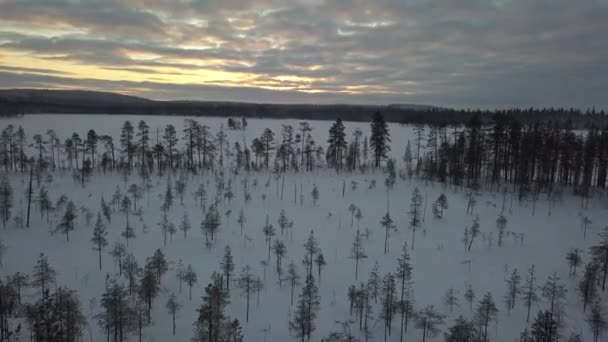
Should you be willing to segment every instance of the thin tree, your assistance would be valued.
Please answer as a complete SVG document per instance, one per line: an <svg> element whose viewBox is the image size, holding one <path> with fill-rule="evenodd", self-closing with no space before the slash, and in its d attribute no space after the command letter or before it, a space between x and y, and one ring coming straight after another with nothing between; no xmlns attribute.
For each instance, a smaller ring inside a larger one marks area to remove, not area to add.
<svg viewBox="0 0 608 342"><path fill-rule="evenodd" d="M237 281L239 289L243 292L243 294L246 298L246 323L249 319L250 297L252 292L253 292L255 279L251 271L251 267L247 264L242 270L240 275Z"/></svg>
<svg viewBox="0 0 608 342"><path fill-rule="evenodd" d="M574 248L569 251L566 257L567 262L568 260L569 268L569 276L572 276L576 274L577 267L581 265L582 263L581 250L577 248Z"/></svg>
<svg viewBox="0 0 608 342"><path fill-rule="evenodd" d="M177 312L181 309L182 305L178 301L174 293L171 293L171 294L166 304L166 307L168 311L172 318L172 335L175 336L176 332L176 316Z"/></svg>
<svg viewBox="0 0 608 342"><path fill-rule="evenodd" d="M414 249L416 229L420 228L422 222L421 217L422 196L420 192L416 186L412 195L411 199L410 208L408 213L410 218L409 225L412 230L412 236L411 247L413 251Z"/></svg>
<svg viewBox="0 0 608 342"><path fill-rule="evenodd" d="M289 282L290 288L290 305L294 306L293 305L294 294L294 290L296 286L300 285L300 276L298 273L296 265L292 262L288 265L287 274L287 281Z"/></svg>
<svg viewBox="0 0 608 342"><path fill-rule="evenodd" d="M77 217L76 209L75 205L73 201L69 201L67 204L66 209L59 224L58 224L55 230L56 231L62 232L66 235L66 239L69 243L69 232L74 230L74 223Z"/></svg>
<svg viewBox="0 0 608 342"><path fill-rule="evenodd" d="M508 314L513 309L515 305L516 299L521 292L520 286L521 278L517 269L518 268L514 268L510 276L506 281L507 288L507 292L504 297L507 308Z"/></svg>
<svg viewBox="0 0 608 342"><path fill-rule="evenodd" d="M189 264L186 268L183 275L183 281L188 285L189 289L189 298L191 301L192 297L192 288L197 281L197 275L194 271L191 264Z"/></svg>
<svg viewBox="0 0 608 342"><path fill-rule="evenodd" d="M229 291L230 289L230 280L235 268L235 264L231 253L231 249L229 245L227 245L224 250L224 254L220 263L220 268L226 280L226 290Z"/></svg>
<svg viewBox="0 0 608 342"><path fill-rule="evenodd" d="M531 306L539 301L539 298L537 292L537 288L535 270L535 266L533 265L528 269L528 273L526 277L526 282L525 286L523 290L522 297L527 309L527 315L526 322L529 322L530 316Z"/></svg>
<svg viewBox="0 0 608 342"><path fill-rule="evenodd" d="M355 236L351 250L351 254L350 257L355 260L355 280L359 279L358 278L358 267L360 260L367 258L367 255L363 246L361 235L359 230L357 230Z"/></svg>
<svg viewBox="0 0 608 342"><path fill-rule="evenodd" d="M380 222L381 226L385 229L384 253L385 255L388 253L389 247L388 241L389 239L390 231L395 229L396 226L393 221L391 217L389 212L387 212L382 218Z"/></svg>
<svg viewBox="0 0 608 342"><path fill-rule="evenodd" d="M423 330L422 342L426 341L427 336L432 337L436 336L440 330L440 326L444 324L445 315L439 313L435 311L434 307L431 305L420 311L416 315L416 327Z"/></svg>
<svg viewBox="0 0 608 342"><path fill-rule="evenodd" d="M455 294L455 291L453 287L449 287L446 291L443 298L443 303L450 308L450 312L453 312L453 308L454 306L458 306L458 300Z"/></svg>
<svg viewBox="0 0 608 342"><path fill-rule="evenodd" d="M314 261L317 266L319 282L320 285L321 279L321 273L323 268L325 267L326 263L325 259L322 252L319 251Z"/></svg>
<svg viewBox="0 0 608 342"><path fill-rule="evenodd" d="M32 276L32 287L39 288L41 289L41 297L44 299L47 295L47 291L51 283L55 281L56 276L56 272L54 268L49 264L48 259L45 254L41 253L34 268Z"/></svg>
<svg viewBox="0 0 608 342"><path fill-rule="evenodd" d="M588 262L585 268L584 274L580 281L578 285L578 291L582 301L583 301L583 311L586 312L586 308L588 304L595 301L598 297L597 284L598 267L596 263L592 262Z"/></svg>
<svg viewBox="0 0 608 342"><path fill-rule="evenodd" d="M98 251L99 255L99 269L102 270L102 252L104 248L108 245L107 236L108 233L105 224L104 224L100 213L98 211L96 222L93 231L93 236L91 240L93 246L93 250Z"/></svg>
<svg viewBox="0 0 608 342"><path fill-rule="evenodd" d="M606 328L608 323L606 320L606 315L604 310L599 300L592 303L591 310L586 319L593 334L594 342L598 342L599 337Z"/></svg>
<svg viewBox="0 0 608 342"><path fill-rule="evenodd" d="M484 297L479 303L475 314L475 318L479 325L483 330L481 336L483 337L481 341L486 342L488 341L488 328L489 324L497 318L498 309L497 309L493 299L491 293L487 292Z"/></svg>

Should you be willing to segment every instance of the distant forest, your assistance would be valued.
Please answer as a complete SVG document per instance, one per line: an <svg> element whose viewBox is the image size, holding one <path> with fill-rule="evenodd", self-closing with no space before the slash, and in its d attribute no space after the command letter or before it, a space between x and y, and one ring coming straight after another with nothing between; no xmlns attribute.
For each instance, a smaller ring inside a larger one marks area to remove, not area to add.
<svg viewBox="0 0 608 342"><path fill-rule="evenodd" d="M454 109L420 105L388 105L384 106L356 105L267 104L259 103L188 101L158 101L142 98L111 93L84 91L38 90L0 90L0 116L11 116L35 113L113 114L169 115L186 116L242 117L253 118L321 120L335 120L339 118L346 121L369 121L374 113L380 112L387 121L408 124L420 123L425 124L458 125L467 123L474 117L479 118L483 124L491 124L496 114L505 115L522 123L548 122L569 122L574 129L586 129L605 126L606 114L603 110L598 111L593 108L584 110L572 108L516 108L500 110L462 109Z"/></svg>

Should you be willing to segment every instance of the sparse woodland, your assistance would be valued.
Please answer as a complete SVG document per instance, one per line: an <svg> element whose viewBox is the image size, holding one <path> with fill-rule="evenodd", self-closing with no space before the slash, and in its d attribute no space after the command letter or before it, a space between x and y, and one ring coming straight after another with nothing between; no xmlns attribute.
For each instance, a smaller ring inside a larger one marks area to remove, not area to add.
<svg viewBox="0 0 608 342"><path fill-rule="evenodd" d="M0 138L0 276L0 341L132 341L187 340L206 342L271 341L418 341L477 342L500 341L539 342L608 340L607 284L608 274L608 208L606 200L608 181L608 126L575 131L570 121L524 123L498 112L489 123L473 115L465 125L388 125L380 112L363 125L343 121L289 124L259 120L265 127L253 133L246 119L230 119L215 130L202 119L185 118L157 128L143 120L124 122L119 131L102 131L92 126L60 137L53 129L37 132L11 123L3 127ZM322 129L325 139L315 140Z"/></svg>

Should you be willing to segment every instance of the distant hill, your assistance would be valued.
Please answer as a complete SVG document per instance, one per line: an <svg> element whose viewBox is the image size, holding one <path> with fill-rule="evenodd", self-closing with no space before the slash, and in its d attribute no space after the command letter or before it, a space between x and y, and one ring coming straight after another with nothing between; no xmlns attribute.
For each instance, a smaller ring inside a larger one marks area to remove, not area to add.
<svg viewBox="0 0 608 342"><path fill-rule="evenodd" d="M406 113L413 111L429 111L436 107L411 104L399 104L383 106L369 105L347 105L343 104L327 105L295 104L277 104L234 102L192 101L159 101L138 97L106 92L75 90L6 89L0 91L0 115L14 115L34 113L127 114L217 116L225 117L236 116L268 118L290 118L303 119L334 120L339 117L348 121L368 121L374 112L379 111L384 113L388 121L402 121Z"/></svg>

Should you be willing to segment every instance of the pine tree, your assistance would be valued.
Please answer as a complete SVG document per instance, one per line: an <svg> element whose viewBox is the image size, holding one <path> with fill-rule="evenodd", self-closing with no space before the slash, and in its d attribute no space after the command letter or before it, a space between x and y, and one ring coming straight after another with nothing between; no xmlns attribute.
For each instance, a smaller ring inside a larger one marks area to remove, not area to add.
<svg viewBox="0 0 608 342"><path fill-rule="evenodd" d="M255 279L251 271L251 267L247 264L242 270L240 275L237 281L239 289L243 292L243 294L246 298L246 323L249 319L250 296L254 290L254 285Z"/></svg>
<svg viewBox="0 0 608 342"><path fill-rule="evenodd" d="M447 197L442 193L433 204L432 206L433 214L435 218L442 219L443 217L443 213L445 209L448 209L448 204Z"/></svg>
<svg viewBox="0 0 608 342"><path fill-rule="evenodd" d="M2 218L3 226L6 230L6 225L9 220L11 215L11 209L13 206L13 193L12 188L5 174L0 181L0 215Z"/></svg>
<svg viewBox="0 0 608 342"><path fill-rule="evenodd" d="M168 311L172 318L172 335L175 336L176 332L176 315L183 305L179 303L174 293L171 293L171 294L166 304L166 307Z"/></svg>
<svg viewBox="0 0 608 342"><path fill-rule="evenodd" d="M299 300L292 319L289 323L290 332L303 341L306 339L310 340L312 332L316 329L315 322L320 306L320 298L316 284L312 275L308 275L301 293L299 297Z"/></svg>
<svg viewBox="0 0 608 342"><path fill-rule="evenodd" d="M507 311L510 312L514 308L517 296L521 293L521 289L520 289L519 285L521 281L521 277L518 272L517 268L514 268L510 276L506 281L507 287L507 292L505 295L505 302L507 306Z"/></svg>
<svg viewBox="0 0 608 342"><path fill-rule="evenodd" d="M542 297L549 303L549 311L550 319L555 321L560 322L563 312L564 301L567 291L564 284L561 283L558 275L557 277L557 273L552 274L541 288ZM558 336L549 336L549 341L551 337L552 338L556 338Z"/></svg>
<svg viewBox="0 0 608 342"><path fill-rule="evenodd" d="M413 268L410 262L410 257L407 251L407 243L404 242L401 255L398 259L398 265L396 273L396 277L399 279L400 285L400 295L399 310L401 315L400 334L400 341L403 341L403 337L407 330L407 323L409 319L409 314L408 310L411 306L412 288L412 274Z"/></svg>
<svg viewBox="0 0 608 342"><path fill-rule="evenodd" d="M192 297L192 289L193 285L197 282L197 275L194 271L191 264L189 264L186 268L183 275L183 281L188 285L189 289L189 298L191 301Z"/></svg>
<svg viewBox="0 0 608 342"><path fill-rule="evenodd" d="M155 267L149 258L144 268L138 289L138 294L142 301L146 303L147 309L147 317L148 325L151 321L151 314L152 302L158 295L160 291L160 287L157 278Z"/></svg>
<svg viewBox="0 0 608 342"><path fill-rule="evenodd" d="M230 292L230 280L234 271L235 267L233 257L231 253L231 249L229 245L227 245L224 250L224 255L220 263L220 267L226 280L226 290Z"/></svg>
<svg viewBox="0 0 608 342"><path fill-rule="evenodd" d="M211 238L211 240L214 240L215 233L218 231L220 224L220 217L215 205L211 205L208 210L206 214L205 218L201 223L201 229L205 232L206 243L209 243L209 235Z"/></svg>
<svg viewBox="0 0 608 342"><path fill-rule="evenodd" d="M599 300L592 303L591 310L586 319L593 334L594 342L598 342L599 337L606 328L608 324L606 320L606 315L602 305Z"/></svg>
<svg viewBox="0 0 608 342"><path fill-rule="evenodd" d="M275 256L276 260L276 270L279 277L279 282L281 283L282 264L282 260L285 256L287 252L286 246L285 245L281 240L277 239L273 241L272 250Z"/></svg>
<svg viewBox="0 0 608 342"><path fill-rule="evenodd" d="M279 228L280 226L281 232L281 236L283 236L284 232L285 229L289 227L289 220L284 209L281 209L278 220L277 221Z"/></svg>
<svg viewBox="0 0 608 342"><path fill-rule="evenodd" d="M370 291L370 295L374 298L374 302L377 303L377 301L380 291L381 283L381 279L379 271L379 263L376 261L370 273L370 277L368 281L368 287Z"/></svg>
<svg viewBox="0 0 608 342"><path fill-rule="evenodd" d="M130 170L132 163L132 155L134 151L134 146L133 142L134 136L134 128L130 121L126 120L123 125L121 132L120 140L122 151L126 156L127 162L127 169Z"/></svg>
<svg viewBox="0 0 608 342"><path fill-rule="evenodd" d="M41 288L41 297L46 299L48 289L51 283L55 281L56 276L56 272L54 268L50 265L46 256L42 253L41 253L33 270L31 286L37 288Z"/></svg>
<svg viewBox="0 0 608 342"><path fill-rule="evenodd" d="M489 291L479 303L475 314L475 318L479 325L480 329L483 328L483 333L481 334L483 338L481 341L485 342L489 341L488 338L488 328L489 324L497 318L498 309L497 309L491 294Z"/></svg>
<svg viewBox="0 0 608 342"><path fill-rule="evenodd" d="M417 313L416 318L416 327L423 330L423 336L422 341L425 342L427 336L433 337L437 335L440 331L439 327L444 324L445 315L439 313L435 311L434 307L431 305Z"/></svg>
<svg viewBox="0 0 608 342"><path fill-rule="evenodd" d="M453 326L451 326L445 334L445 342L464 342L477 341L479 340L474 321L468 321L461 315L456 318Z"/></svg>
<svg viewBox="0 0 608 342"><path fill-rule="evenodd" d="M411 247L413 251L414 249L415 237L416 231L421 225L422 221L421 212L422 200L422 196L420 192L416 186L412 195L411 199L410 208L408 214L410 218L409 225L412 230L412 238Z"/></svg>
<svg viewBox="0 0 608 342"><path fill-rule="evenodd" d="M243 229L244 225L246 222L246 218L242 207L239 212L239 215L237 219L237 223L238 223L240 227L240 232L242 236L243 234Z"/></svg>
<svg viewBox="0 0 608 342"><path fill-rule="evenodd" d="M113 257L119 268L119 275L122 275L123 257L126 253L126 246L122 243L120 241L116 241L113 246L111 251L110 252L111 256Z"/></svg>
<svg viewBox="0 0 608 342"><path fill-rule="evenodd" d="M149 261L156 275L156 277L158 284L160 284L162 275L168 271L168 264L165 258L164 253L160 250L162 249L157 249Z"/></svg>
<svg viewBox="0 0 608 342"><path fill-rule="evenodd" d="M602 275L602 291L606 290L605 289L606 282L608 275L608 227L605 227L599 235L601 240L598 245L592 246L590 252L593 257L597 262L600 266L601 271Z"/></svg>
<svg viewBox="0 0 608 342"><path fill-rule="evenodd" d="M359 230L357 230L355 236L351 250L351 254L350 257L355 260L355 280L359 279L358 278L358 266L361 259L363 259L367 258L364 247L363 246L361 235Z"/></svg>
<svg viewBox="0 0 608 342"><path fill-rule="evenodd" d="M314 256L319 252L319 248L313 231L311 230L308 238L304 245L305 252L305 256L303 262L306 267L306 275L309 276L312 274L313 260Z"/></svg>
<svg viewBox="0 0 608 342"><path fill-rule="evenodd" d="M596 300L598 296L596 285L597 282L598 268L597 264L593 262L590 262L586 265L584 274L578 285L578 291L582 301L583 301L583 311L585 312L588 304Z"/></svg>
<svg viewBox="0 0 608 342"><path fill-rule="evenodd" d="M103 311L97 315L99 325L105 328L108 336L113 335L113 341L124 341L127 334L133 329L136 318L136 312L130 305L128 295L123 285L119 284L115 279L110 279L106 284L105 292L102 294L100 302Z"/></svg>
<svg viewBox="0 0 608 342"><path fill-rule="evenodd" d="M458 300L455 294L455 291L453 287L449 287L446 291L443 298L443 302L445 305L450 307L450 312L453 312L453 308L454 306L458 306Z"/></svg>
<svg viewBox="0 0 608 342"><path fill-rule="evenodd" d="M467 251L470 251L472 245L475 239L480 233L479 216L476 216L473 221L473 222L469 231L469 234L470 238L468 244Z"/></svg>
<svg viewBox="0 0 608 342"><path fill-rule="evenodd" d="M320 285L321 279L321 273L323 268L325 267L326 263L325 259L322 252L320 251L319 251L314 261L317 266L319 282Z"/></svg>
<svg viewBox="0 0 608 342"><path fill-rule="evenodd" d="M469 285L471 284L467 285L464 295L465 300L469 303L469 306L471 312L472 310L472 306L475 298L475 294L473 289L471 285Z"/></svg>
<svg viewBox="0 0 608 342"><path fill-rule="evenodd" d="M527 308L527 317L526 322L529 322L531 306L539 301L539 298L536 290L537 288L535 272L535 267L533 264L528 270L528 274L526 277L526 283L522 293L522 298Z"/></svg>
<svg viewBox="0 0 608 342"><path fill-rule="evenodd" d="M108 233L105 224L104 224L100 213L98 213L96 222L93 231L93 236L91 240L93 246L93 250L98 251L99 255L99 269L102 270L102 252L104 248L108 245L107 236Z"/></svg>
<svg viewBox="0 0 608 342"><path fill-rule="evenodd" d="M313 199L313 206L315 206L316 207L318 202L319 196L319 191L316 185L317 184L313 185L313 189L311 194Z"/></svg>
<svg viewBox="0 0 608 342"><path fill-rule="evenodd" d="M289 282L290 288L290 299L291 297L290 303L293 307L294 292L294 288L299 285L300 285L300 276L298 273L296 265L292 262L288 265L287 274L287 281Z"/></svg>
<svg viewBox="0 0 608 342"><path fill-rule="evenodd" d="M269 217L270 216L266 215L266 222L264 226L263 227L263 231L265 238L266 243L268 247L268 260L270 260L272 243L271 245L272 238L276 235L276 231L273 225L269 223Z"/></svg>
<svg viewBox="0 0 608 342"><path fill-rule="evenodd" d="M384 334L386 340L387 332L389 337L391 334L392 322L395 314L398 308L398 301L396 291L396 287L395 278L393 274L389 272L385 276L382 282L381 296L381 300L382 310L381 317L384 321Z"/></svg>
<svg viewBox="0 0 608 342"><path fill-rule="evenodd" d="M505 215L500 214L497 219L496 222L498 233L498 247L502 247L505 228L506 228L507 220L504 216Z"/></svg>
<svg viewBox="0 0 608 342"><path fill-rule="evenodd" d="M137 286L137 280L140 275L142 271L141 267L138 264L137 260L133 254L129 252L124 259L123 265L124 273L124 277L127 279L129 292L130 296L133 293Z"/></svg>
<svg viewBox="0 0 608 342"><path fill-rule="evenodd" d="M220 337L225 333L224 329L227 319L224 313L226 306L230 303L228 293L224 291L221 276L215 274L212 278L212 282L206 286L203 298L203 302L197 310L198 316L194 324L194 334L192 341L198 342L215 341L220 341Z"/></svg>
<svg viewBox="0 0 608 342"><path fill-rule="evenodd" d="M387 212L380 221L381 225L385 230L384 252L385 256L388 252L389 248L388 240L389 240L390 231L395 229L395 225L391 217L389 212Z"/></svg>
<svg viewBox="0 0 608 342"><path fill-rule="evenodd" d="M387 155L390 150L390 135L388 125L380 112L375 112L371 124L371 134L369 142L370 147L374 152L374 163L375 167L379 167L382 160L387 158Z"/></svg>
<svg viewBox="0 0 608 342"><path fill-rule="evenodd" d="M570 268L569 275L570 276L572 276L576 274L576 268L582 264L581 250L577 248L574 248L569 251L566 257L566 259L568 262Z"/></svg>
<svg viewBox="0 0 608 342"><path fill-rule="evenodd" d="M65 213L62 217L61 222L56 226L55 232L61 232L66 235L66 239L69 243L69 232L74 230L74 221L76 220L77 216L75 204L71 200L67 204Z"/></svg>
<svg viewBox="0 0 608 342"><path fill-rule="evenodd" d="M179 228L184 234L184 239L187 239L187 233L191 228L188 213L185 211L182 217Z"/></svg>

